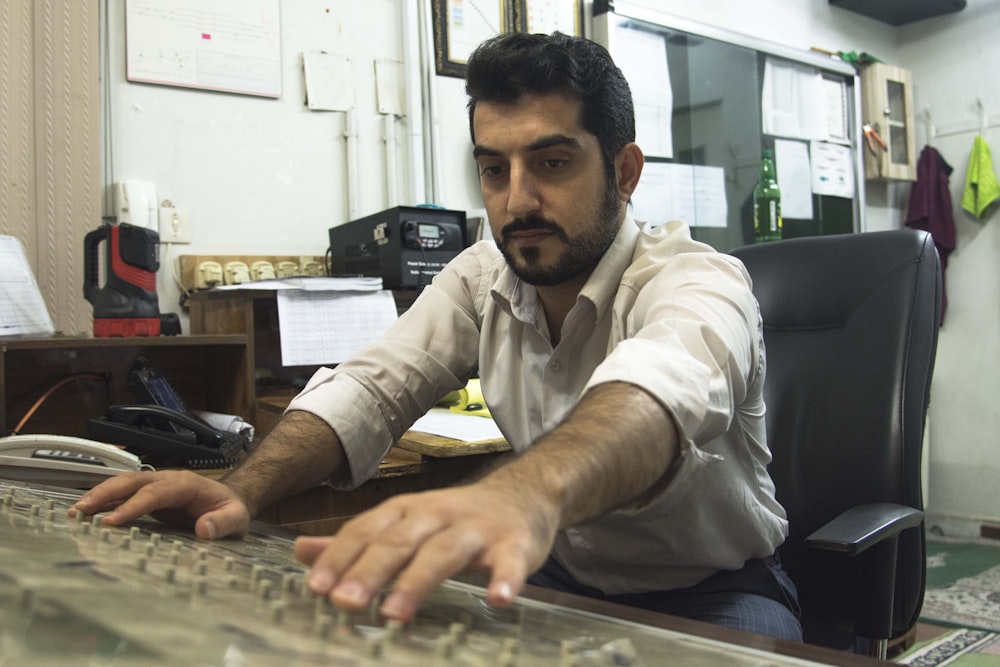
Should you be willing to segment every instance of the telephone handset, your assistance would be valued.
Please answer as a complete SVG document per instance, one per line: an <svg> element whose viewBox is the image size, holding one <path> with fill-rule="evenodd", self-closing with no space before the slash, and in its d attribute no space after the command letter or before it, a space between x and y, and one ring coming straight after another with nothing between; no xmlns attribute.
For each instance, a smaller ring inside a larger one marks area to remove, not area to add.
<svg viewBox="0 0 1000 667"><path fill-rule="evenodd" d="M138 453L147 461L161 467L211 468L231 466L247 443L244 435L225 432L214 428L195 415L177 411L162 405L148 404L110 406L106 416L93 418L88 421L88 431L92 437L118 444ZM163 428L164 423L178 429Z"/></svg>
<svg viewBox="0 0 1000 667"><path fill-rule="evenodd" d="M53 485L74 488L89 488L106 479L124 471L137 471L144 468L137 456L114 446L78 437L53 435L25 434L0 438L0 476L24 482Z"/></svg>
<svg viewBox="0 0 1000 667"><path fill-rule="evenodd" d="M149 419L153 424L166 423L185 429L194 434L191 443L213 448L220 449L226 444L227 436L233 435L216 429L199 417L191 413L177 411L162 405L148 404L110 406L107 418L118 423L134 426L141 426L144 420Z"/></svg>
<svg viewBox="0 0 1000 667"><path fill-rule="evenodd" d="M121 445L138 454L146 461L159 467L210 468L229 468L249 444L245 435L216 429L198 416L189 412L183 400L163 373L151 367L145 358L138 357L127 375L127 384L138 402L134 405L118 405L110 407L106 416L89 419L87 432L94 438Z"/></svg>

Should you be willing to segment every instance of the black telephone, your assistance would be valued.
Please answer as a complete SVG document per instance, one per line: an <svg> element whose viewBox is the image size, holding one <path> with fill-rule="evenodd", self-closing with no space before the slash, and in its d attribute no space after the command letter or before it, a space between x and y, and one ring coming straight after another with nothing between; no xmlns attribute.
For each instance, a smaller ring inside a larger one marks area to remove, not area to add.
<svg viewBox="0 0 1000 667"><path fill-rule="evenodd" d="M249 444L245 436L216 429L199 417L188 412L183 401L163 374L149 366L146 359L139 357L128 374L127 383L139 404L110 406L106 416L93 418L88 423L88 433L92 438L117 444L138 455L147 463L160 467L208 468L230 467Z"/></svg>

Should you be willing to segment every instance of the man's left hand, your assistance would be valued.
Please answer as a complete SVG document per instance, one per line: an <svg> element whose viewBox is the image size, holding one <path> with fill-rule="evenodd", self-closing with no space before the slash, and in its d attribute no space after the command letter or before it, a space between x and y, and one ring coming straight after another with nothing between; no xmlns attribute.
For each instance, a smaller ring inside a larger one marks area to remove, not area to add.
<svg viewBox="0 0 1000 667"><path fill-rule="evenodd" d="M429 594L448 578L467 568L485 569L491 572L486 601L497 607L509 606L521 591L528 575L542 565L552 546L559 522L558 509L528 493L511 493L489 478L468 486L397 496L350 520L334 537L303 537L296 540L295 557L312 568L307 583L315 594L328 596L337 607L361 610L389 582L397 578L379 611L388 619L409 620Z"/></svg>

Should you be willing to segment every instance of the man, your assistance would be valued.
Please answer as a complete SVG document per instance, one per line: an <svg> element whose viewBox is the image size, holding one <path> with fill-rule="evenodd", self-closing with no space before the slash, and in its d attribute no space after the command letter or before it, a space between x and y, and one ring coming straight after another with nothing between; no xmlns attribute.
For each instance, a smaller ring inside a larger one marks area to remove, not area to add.
<svg viewBox="0 0 1000 667"><path fill-rule="evenodd" d="M285 496L326 481L346 489L371 477L390 445L446 392L462 386L477 368L491 412L518 457L475 482L453 488L396 497L348 522L335 537L298 539L296 556L312 566L307 585L342 607L361 608L394 579L380 609L386 617L407 620L436 585L467 567L490 571L486 597L493 605L510 605L528 578L542 585L787 638L800 638L794 588L772 556L788 528L765 467L771 458L764 441L763 350L759 312L741 263L692 240L681 222L641 231L626 210L643 168L628 85L603 48L577 37L509 34L485 42L467 64L470 126L483 197L496 243L477 243L448 266L382 340L335 369L320 369L290 406L284 419L242 465L219 483L188 473L131 473L108 481L84 495L75 509L91 514L111 509L102 521L113 526L150 512L165 518L194 520L195 532L204 539L243 533L257 511Z"/></svg>

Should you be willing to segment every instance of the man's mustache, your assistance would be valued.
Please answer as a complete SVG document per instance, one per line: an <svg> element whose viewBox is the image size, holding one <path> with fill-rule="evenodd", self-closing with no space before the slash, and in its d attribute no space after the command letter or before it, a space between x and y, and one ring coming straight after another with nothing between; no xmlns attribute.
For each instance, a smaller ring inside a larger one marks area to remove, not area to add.
<svg viewBox="0 0 1000 667"><path fill-rule="evenodd" d="M501 235L503 239L507 239L512 234L519 232L539 230L548 231L556 235L563 240L568 240L568 237L562 228L554 222L538 216L530 216L525 218L519 218L512 221L503 226L501 230Z"/></svg>

